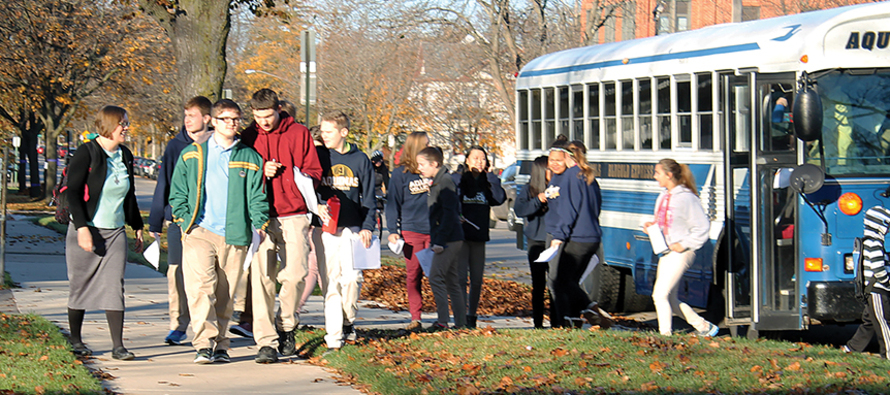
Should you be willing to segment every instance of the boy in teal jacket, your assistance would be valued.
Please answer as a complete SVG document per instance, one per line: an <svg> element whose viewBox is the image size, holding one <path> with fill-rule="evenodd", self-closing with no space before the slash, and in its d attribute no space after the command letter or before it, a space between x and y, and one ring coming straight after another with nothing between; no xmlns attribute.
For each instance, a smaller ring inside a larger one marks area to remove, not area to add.
<svg viewBox="0 0 890 395"><path fill-rule="evenodd" d="M183 150L174 170L169 201L172 208L173 218L183 231L183 272L192 329L196 333L192 343L197 351L195 363L229 362L228 348L229 344L225 329L232 314L235 287L252 240L252 228L256 228L262 240L269 217L269 206L263 187L262 158L257 152L242 144L236 137L241 118L241 108L233 101L224 99L214 104L211 111L211 122L215 128L213 136L204 144L192 144Z"/></svg>

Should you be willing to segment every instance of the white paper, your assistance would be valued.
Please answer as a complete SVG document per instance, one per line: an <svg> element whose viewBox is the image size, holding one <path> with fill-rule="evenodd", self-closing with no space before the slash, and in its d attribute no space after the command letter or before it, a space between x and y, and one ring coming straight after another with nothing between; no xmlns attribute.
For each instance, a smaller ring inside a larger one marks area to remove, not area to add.
<svg viewBox="0 0 890 395"><path fill-rule="evenodd" d="M665 238L659 225L656 223L646 228L653 251L657 256L668 251L669 249Z"/></svg>
<svg viewBox="0 0 890 395"><path fill-rule="evenodd" d="M294 166L294 179L307 207L308 211L316 215L320 215L318 211L318 202L312 178L303 174L297 166Z"/></svg>
<svg viewBox="0 0 890 395"><path fill-rule="evenodd" d="M361 237L357 232L351 235L351 241L353 257L353 269L358 270L379 269L381 265L380 254L380 240L376 235L372 235L371 244L369 248L365 248L362 242Z"/></svg>
<svg viewBox="0 0 890 395"><path fill-rule="evenodd" d="M428 279L430 274L434 253L430 248L427 248L422 250L414 253L423 271L424 274Z"/></svg>
<svg viewBox="0 0 890 395"><path fill-rule="evenodd" d="M253 229L252 234L252 240L243 264L243 270L248 270L253 257L257 251L259 247L261 241L259 232L252 228Z"/></svg>
<svg viewBox="0 0 890 395"><path fill-rule="evenodd" d="M404 240L400 238L397 242L393 243L392 242L388 243L388 246L391 251L395 254L401 254L403 250L404 244Z"/></svg>
<svg viewBox="0 0 890 395"><path fill-rule="evenodd" d="M579 285L583 283L587 277L591 274L595 267L598 265L599 261L598 255L594 254L591 258L586 268L579 281Z"/></svg>
<svg viewBox="0 0 890 395"><path fill-rule="evenodd" d="M544 250L534 262L550 262L556 255L560 246L552 246Z"/></svg>
<svg viewBox="0 0 890 395"><path fill-rule="evenodd" d="M461 220L466 223L470 225L476 229L476 230L480 230L480 227L472 222L463 217L461 217Z"/></svg>
<svg viewBox="0 0 890 395"><path fill-rule="evenodd" d="M159 270L159 262L160 254L159 243L156 238L147 248L144 249L143 255L146 260L157 270Z"/></svg>

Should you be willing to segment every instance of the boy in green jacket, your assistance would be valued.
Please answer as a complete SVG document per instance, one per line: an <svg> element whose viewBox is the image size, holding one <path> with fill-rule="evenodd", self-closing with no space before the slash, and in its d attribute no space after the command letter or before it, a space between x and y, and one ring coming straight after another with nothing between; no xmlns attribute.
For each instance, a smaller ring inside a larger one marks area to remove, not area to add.
<svg viewBox="0 0 890 395"><path fill-rule="evenodd" d="M241 109L234 101L223 99L214 104L211 111L211 122L216 130L208 141L201 144L194 143L183 150L174 170L169 201L172 208L173 218L183 231L183 273L192 329L196 333L192 343L197 352L194 362L200 364L231 361L227 352L229 344L225 329L233 312L233 298L235 287L252 240L252 227L257 230L262 241L269 218L269 206L263 187L263 159L257 152L242 144L236 136L241 118Z"/></svg>

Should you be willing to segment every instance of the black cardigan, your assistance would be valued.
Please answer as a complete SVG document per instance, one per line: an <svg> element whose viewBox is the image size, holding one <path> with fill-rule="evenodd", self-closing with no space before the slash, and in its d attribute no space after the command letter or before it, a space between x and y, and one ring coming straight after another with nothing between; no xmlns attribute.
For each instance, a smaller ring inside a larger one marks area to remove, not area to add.
<svg viewBox="0 0 890 395"><path fill-rule="evenodd" d="M76 229L86 226L94 217L104 183L106 179L108 156L96 140L94 140L80 146L76 151L68 166L68 174L67 189L69 208ZM135 195L135 180L133 168L134 156L127 147L120 145L119 147L122 151L122 158L127 168L130 186L124 201L125 222L135 230L143 228L143 221L139 211ZM100 155L95 169L91 169L92 155ZM85 188L87 189L88 200L84 200Z"/></svg>

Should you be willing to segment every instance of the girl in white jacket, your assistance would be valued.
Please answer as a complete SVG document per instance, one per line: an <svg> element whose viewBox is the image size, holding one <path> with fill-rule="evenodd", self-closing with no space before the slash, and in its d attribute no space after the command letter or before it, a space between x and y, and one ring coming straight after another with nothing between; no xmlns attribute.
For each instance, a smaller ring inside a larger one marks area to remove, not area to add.
<svg viewBox="0 0 890 395"><path fill-rule="evenodd" d="M697 193L694 178L688 166L679 164L674 159L663 159L655 166L654 179L666 190L658 196L655 209L655 221L646 223L644 229L657 223L663 233L670 250L659 259L656 279L652 295L656 310L660 334L668 336L672 333L672 313L680 314L696 331L696 336L709 337L717 335L718 327L699 316L689 305L678 300L678 285L684 273L695 261L695 251L701 248L707 240L710 224Z"/></svg>

